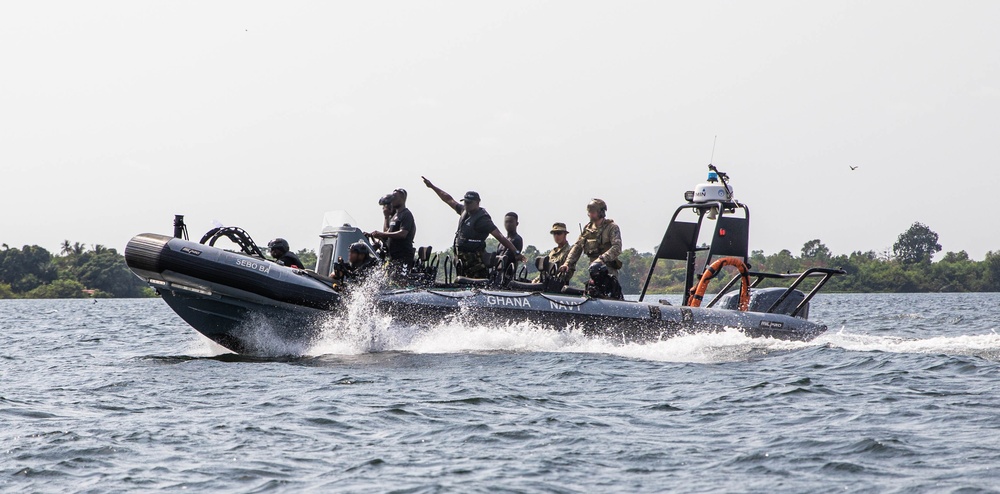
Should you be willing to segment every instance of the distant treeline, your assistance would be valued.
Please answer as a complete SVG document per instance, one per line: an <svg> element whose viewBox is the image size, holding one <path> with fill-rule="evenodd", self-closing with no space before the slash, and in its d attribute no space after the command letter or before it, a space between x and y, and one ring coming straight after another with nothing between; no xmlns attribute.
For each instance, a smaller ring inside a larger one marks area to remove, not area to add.
<svg viewBox="0 0 1000 494"><path fill-rule="evenodd" d="M902 293L925 292L1000 292L1000 251L988 253L983 261L972 261L965 251L947 253L938 262L907 263L885 253L855 251L849 255L832 255L818 239L806 244L798 257L787 249L767 256L761 251L753 251L750 257L751 270L759 272L798 273L813 267L828 267L844 269L848 274L833 277L824 287L824 292L895 292ZM624 250L620 258L624 264L619 274L624 293L636 294L640 292L653 257L652 253L639 253L634 247ZM685 261L660 260L649 285L649 293L680 293L684 290L685 272ZM587 261L585 257L578 265L572 281L577 287L587 281ZM737 273L730 268L719 275L709 288L709 292L717 291L725 280ZM533 259L548 252L541 252L529 245L524 251L533 267ZM699 270L704 264L704 256L699 256L697 263ZM779 283L765 281L760 287L775 286ZM818 252L811 252L808 247L821 247ZM805 289L811 288L812 283L804 283ZM529 278L534 277L534 270L530 270Z"/></svg>
<svg viewBox="0 0 1000 494"><path fill-rule="evenodd" d="M82 243L71 243L67 240L63 242L60 254L55 256L47 250L36 245L11 248L6 244L0 245L0 299L25 298L148 297L156 294L125 266L124 257L114 249L98 244L88 248Z"/></svg>
<svg viewBox="0 0 1000 494"><path fill-rule="evenodd" d="M873 251L856 251L848 255L835 255L818 239L805 242L797 256L787 249L767 256L763 251L752 251L749 260L753 272L798 273L813 267L839 268L847 271L846 275L836 276L824 287L824 291L837 292L1000 292L1000 250L988 252L982 261L971 260L965 251L948 252L937 262L932 259L942 249L938 241L938 234L918 222L899 235L892 249L880 253ZM641 253L632 247L624 250L620 258L624 265L620 272L620 281L625 293L640 293L654 254L649 252ZM684 288L685 261L660 260L649 285L650 293L682 293ZM578 264L573 283L579 286L587 281L587 265L585 256ZM548 254L530 245L524 249L529 266L533 266L535 256ZM718 290L723 283L721 279L733 276L736 271L725 271L709 286L709 291ZM704 267L704 254L698 258L697 267ZM761 286L774 286L775 282L765 281Z"/></svg>
<svg viewBox="0 0 1000 494"><path fill-rule="evenodd" d="M813 267L843 268L848 274L833 278L823 290L838 292L1000 292L1000 250L988 252L982 261L971 260L965 251L945 253L938 262L932 259L941 250L936 233L920 223L915 223L901 235L891 249L880 253L856 251L848 255L835 255L818 239L805 242L797 256L787 249L767 256L761 251L752 251L749 259L753 272L798 273ZM126 268L123 256L114 250L97 244L88 249L83 244L64 241L57 256L36 245L15 249L3 244L0 248L0 298L148 297L156 294ZM628 248L621 255L620 281L626 293L639 293L654 255ZM683 291L685 276L685 261L661 260L650 282L649 293L679 293ZM526 266L529 279L537 276L533 268L535 258L546 253L529 244L523 252L528 259ZM578 264L572 283L577 286L584 284L589 276L585 256ZM315 266L316 254L313 250L303 249L296 253L306 266ZM709 291L718 290L724 279L735 273L725 272L714 281ZM490 247L495 250L496 242L491 238ZM698 262L699 267L704 265L703 256ZM448 252L438 252L442 259Z"/></svg>

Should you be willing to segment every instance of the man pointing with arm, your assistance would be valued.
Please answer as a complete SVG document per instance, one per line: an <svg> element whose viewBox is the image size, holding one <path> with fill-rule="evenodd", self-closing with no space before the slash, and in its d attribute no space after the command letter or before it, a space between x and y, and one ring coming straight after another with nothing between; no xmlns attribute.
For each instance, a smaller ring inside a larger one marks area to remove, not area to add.
<svg viewBox="0 0 1000 494"><path fill-rule="evenodd" d="M432 189L442 201L449 205L460 217L454 243L454 248L456 256L461 262L463 270L458 274L473 278L487 278L489 271L484 261L486 245L486 238L491 235L523 262L525 258L515 246L500 231L494 223L486 210L480 207L480 195L474 191L468 191L464 196L461 203L455 200L451 195L432 184L427 178L421 177L427 187Z"/></svg>

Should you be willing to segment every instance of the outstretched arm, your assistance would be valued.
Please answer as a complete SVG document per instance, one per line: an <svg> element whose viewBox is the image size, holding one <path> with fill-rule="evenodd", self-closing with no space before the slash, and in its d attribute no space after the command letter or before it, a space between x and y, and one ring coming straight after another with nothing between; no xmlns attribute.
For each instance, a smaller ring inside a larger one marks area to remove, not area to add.
<svg viewBox="0 0 1000 494"><path fill-rule="evenodd" d="M575 266L583 251L583 243L579 240L570 248L566 262L558 268L560 272L568 272Z"/></svg>
<svg viewBox="0 0 1000 494"><path fill-rule="evenodd" d="M400 230L395 232L377 231L372 231L369 235L375 238L382 239L405 239L408 234L408 230Z"/></svg>
<svg viewBox="0 0 1000 494"><path fill-rule="evenodd" d="M513 253L519 253L519 249L517 249L515 245L500 232L499 228L495 228L491 233L492 236L497 239L499 243L509 250L507 251ZM517 254L517 258L519 262L525 262L527 258L523 255Z"/></svg>
<svg viewBox="0 0 1000 494"><path fill-rule="evenodd" d="M460 205L451 195L434 185L425 177L421 176L424 183L427 187L432 189L438 196L441 200L457 211L459 210Z"/></svg>

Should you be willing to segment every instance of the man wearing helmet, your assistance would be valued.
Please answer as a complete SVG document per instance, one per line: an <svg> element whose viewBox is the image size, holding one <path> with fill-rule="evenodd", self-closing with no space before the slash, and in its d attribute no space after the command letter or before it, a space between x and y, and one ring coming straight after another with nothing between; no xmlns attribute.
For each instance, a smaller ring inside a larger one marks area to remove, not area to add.
<svg viewBox="0 0 1000 494"><path fill-rule="evenodd" d="M584 229L579 238L570 250L566 262L559 268L560 272L568 272L575 267L577 262L582 254L586 254L592 263L600 263L606 265L608 274L617 281L618 270L622 265L618 257L622 251L622 242L619 226L612 220L606 218L607 205L602 199L593 199L587 206L588 215L591 220Z"/></svg>
<svg viewBox="0 0 1000 494"><path fill-rule="evenodd" d="M486 278L490 275L484 259L486 246L486 238L491 235L510 252L517 261L524 262L525 258L514 244L500 232L485 209L480 207L480 195L474 191L468 191L463 198L461 204L448 193L433 185L428 179L421 177L427 187L432 189L442 201L449 205L460 217L454 243L454 249L457 257L461 262L462 270L461 275L473 278Z"/></svg>
<svg viewBox="0 0 1000 494"><path fill-rule="evenodd" d="M279 265L300 269L305 269L305 267L301 260L294 254L290 252L290 247L287 241L282 238L276 238L268 243L268 247L271 255Z"/></svg>
<svg viewBox="0 0 1000 494"><path fill-rule="evenodd" d="M350 246L348 263L345 263L342 257L338 257L338 261L334 264L333 271L329 276L335 280L363 280L375 265L375 259L371 254L368 246L362 242L356 242Z"/></svg>

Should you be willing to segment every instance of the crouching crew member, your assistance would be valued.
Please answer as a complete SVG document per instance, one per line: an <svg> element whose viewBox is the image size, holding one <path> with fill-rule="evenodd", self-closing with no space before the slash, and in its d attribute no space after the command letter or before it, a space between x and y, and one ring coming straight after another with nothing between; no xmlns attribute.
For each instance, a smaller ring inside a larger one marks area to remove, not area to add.
<svg viewBox="0 0 1000 494"><path fill-rule="evenodd" d="M339 257L330 276L332 278L339 281L350 280L360 282L368 275L375 265L375 259L371 254L367 245L362 242L356 242L349 247L349 261L345 263L342 257Z"/></svg>
<svg viewBox="0 0 1000 494"><path fill-rule="evenodd" d="M490 275L484 259L486 254L486 238L491 235L519 261L523 262L525 258L517 247L501 233L494 223L486 210L480 207L480 195L474 191L468 191L463 198L461 204L448 193L433 185L428 179L421 177L427 187L432 189L442 201L449 205L460 217L454 243L454 248L457 258L461 261L462 271L458 274L473 278L486 278Z"/></svg>
<svg viewBox="0 0 1000 494"><path fill-rule="evenodd" d="M570 250L566 262L559 268L560 272L567 272L574 267L582 254L586 254L592 263L599 263L606 266L608 275L612 277L617 285L618 270L623 265L618 258L622 251L622 241L619 227L610 219L606 218L607 205L602 199L594 199L586 206L590 220L577 241Z"/></svg>
<svg viewBox="0 0 1000 494"><path fill-rule="evenodd" d="M271 255L279 265L300 269L305 269L305 267L301 260L294 254L290 252L290 247L288 242L282 238L276 238L268 243L268 247Z"/></svg>
<svg viewBox="0 0 1000 494"><path fill-rule="evenodd" d="M610 275L607 265L598 261L591 264L589 270L590 280L586 283L585 290L585 294L594 298L624 300L621 287L616 278Z"/></svg>

